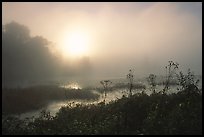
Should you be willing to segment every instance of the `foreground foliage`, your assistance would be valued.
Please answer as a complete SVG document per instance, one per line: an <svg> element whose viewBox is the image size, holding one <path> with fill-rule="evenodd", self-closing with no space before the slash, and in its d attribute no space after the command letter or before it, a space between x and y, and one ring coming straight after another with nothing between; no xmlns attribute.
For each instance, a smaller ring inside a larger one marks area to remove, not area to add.
<svg viewBox="0 0 204 137"><path fill-rule="evenodd" d="M17 118L9 116L3 116L2 123L2 133L5 134L146 134L202 134L202 94L198 92L190 92L186 89L175 94L170 94L170 95L158 93L151 94L150 96L144 93L139 93L132 96L128 98L123 96L123 98L105 105L103 102L99 103L96 105L85 105L79 104L75 107L71 107L71 103L69 106L61 108L55 117L50 116L49 112L44 111L39 118L33 119L28 122L28 120L20 120Z"/></svg>

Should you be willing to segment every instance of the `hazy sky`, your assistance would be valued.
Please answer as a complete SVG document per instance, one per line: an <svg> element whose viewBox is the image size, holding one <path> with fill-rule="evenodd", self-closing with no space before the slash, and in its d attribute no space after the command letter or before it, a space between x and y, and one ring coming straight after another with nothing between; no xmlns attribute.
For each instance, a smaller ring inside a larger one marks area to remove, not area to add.
<svg viewBox="0 0 204 137"><path fill-rule="evenodd" d="M58 54L67 54L71 53L62 48L69 45L66 41L73 33L78 32L83 34L82 37L88 41L86 44L86 50L80 53L89 57L93 70L93 74L97 76L112 77L124 77L132 67L136 76L146 76L150 73L159 74L164 74L164 68L170 59L179 63L181 68L185 71L189 68L197 74L202 74L202 3L130 3L132 2L124 3L48 3L3 3L2 12L2 23L4 24L15 21L28 27L30 30L32 36L40 35L41 36L52 42ZM67 56L67 60L75 60L76 56Z"/></svg>

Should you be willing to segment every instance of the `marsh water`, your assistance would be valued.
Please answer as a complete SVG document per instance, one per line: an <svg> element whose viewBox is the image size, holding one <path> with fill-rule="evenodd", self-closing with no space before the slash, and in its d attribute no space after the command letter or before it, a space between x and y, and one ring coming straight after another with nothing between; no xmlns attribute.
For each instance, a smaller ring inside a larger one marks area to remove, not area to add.
<svg viewBox="0 0 204 137"><path fill-rule="evenodd" d="M96 100L92 100L76 99L72 99L60 101L54 101L50 102L47 106L37 110L31 111L17 115L22 119L32 117L38 117L43 109L49 112L54 117L61 107L66 106L72 104L73 106L77 104L96 104L100 102L104 101L104 94L99 91L98 91L96 87L103 87L99 84L95 85L96 86L89 87L90 92L91 92L94 94L98 94L99 96L100 97ZM129 89L127 88L118 88L107 92L107 96L106 97L105 102L108 103L115 100L122 98L122 96L128 96L129 93ZM137 83L141 83L141 84L145 85L146 88L144 89L134 89L132 92L132 94L144 92L148 95L150 95L152 92L150 85L147 83L149 82L137 80ZM75 81L76 82L70 82L64 83L59 85L59 87L64 88L79 90L83 89L84 87L79 84L79 83ZM177 88L179 87L175 85L174 86L170 86L170 88L167 92L167 94L169 94L178 92ZM156 85L156 91L161 91L164 87L163 85ZM201 80L198 85L201 90L202 88L202 77L199 79ZM115 80L115 82L121 81L119 82L125 82L122 80Z"/></svg>

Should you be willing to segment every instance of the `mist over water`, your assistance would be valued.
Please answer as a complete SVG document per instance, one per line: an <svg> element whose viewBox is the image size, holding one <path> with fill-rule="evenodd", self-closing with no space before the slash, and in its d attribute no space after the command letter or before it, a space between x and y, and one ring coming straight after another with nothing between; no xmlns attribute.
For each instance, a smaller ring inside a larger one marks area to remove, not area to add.
<svg viewBox="0 0 204 137"><path fill-rule="evenodd" d="M184 74L184 79L190 78L191 71L195 81L189 83L194 85L199 78L198 88L202 92L202 3L161 3L157 2L149 3L46 3L15 3L3 2L2 7L2 97L2 115L13 115L23 119L27 117L39 117L43 110L49 111L52 116L56 115L62 107L70 106L74 107L78 104L86 105L91 104L96 104L104 102L106 104L125 97L129 97L132 84L132 94L145 93L149 96L153 93L152 86L148 80L150 74L154 74L156 78L155 92L157 93L163 90L165 85L164 83L171 75L170 89L165 92L169 94L177 93L183 82L178 87L178 79L175 74ZM178 67L172 75L169 68L166 66L171 66L168 61L179 63ZM132 83L128 77L132 71ZM102 82L112 82L106 85Z"/></svg>
<svg viewBox="0 0 204 137"><path fill-rule="evenodd" d="M38 110L28 112L20 114L19 116L23 119L27 117L33 117L31 116L38 117L39 117L41 111L44 110L48 111L54 117L61 107L65 107L69 105L72 105L70 106L75 107L76 104L81 104L85 105L92 104L97 104L104 101L104 90L102 87L102 86L99 81L95 82L95 84L92 80L92 86L87 86L82 87L79 83L79 82L74 81L76 82L64 82L64 84L60 84L59 87L67 89L72 89L76 90L75 93L78 90L82 90L84 87L85 89L88 88L94 94L100 95L99 96L99 98L95 100L73 99L68 99L64 101L51 101L47 106L42 108ZM129 92L128 83L127 79L123 78L118 79L116 78L110 80L113 82L109 87L109 89L118 83L127 85L127 88L120 88L109 90L107 90L107 95L105 99L105 101L107 104L115 100L121 99L124 96L128 97ZM149 84L146 79L147 78L141 78L139 79L134 79L134 83L137 83L145 86L145 89L135 89L132 91L133 95L137 93L141 93L143 92L147 94L148 95L152 94L151 86ZM169 94L176 93L178 92L178 85L170 85L170 89L165 93ZM200 81L198 85L199 89L202 89L202 77L200 76L196 76L196 79L199 79ZM156 85L156 91L158 92L163 90L164 89L164 85ZM164 79L163 77L159 77L158 79L157 77L157 83L158 83L165 80Z"/></svg>
<svg viewBox="0 0 204 137"><path fill-rule="evenodd" d="M121 77L125 76L129 69L134 70L134 75L141 78L147 76L151 73L158 75L164 75L165 72L164 67L169 60L177 61L180 65L180 70L185 71L189 68L197 75L202 75L202 23L201 19L202 7L202 3L89 3L64 3L48 4L44 3L40 4L34 3L3 3L2 42L2 83L3 87L25 87L31 85L43 84L75 80L84 82L84 85L89 85L89 80L99 80L110 77ZM73 55L69 51L80 52L82 48L91 49L84 53ZM73 43L65 42L74 35L75 37ZM82 42L86 37L89 43L84 46ZM35 23L29 18L35 16ZM32 9L39 12L32 13ZM52 18L52 21L43 17ZM35 15L26 14L33 13ZM79 32L78 36L75 32ZM26 8L21 8L25 6L26 4ZM48 10L41 10L44 8Z"/></svg>

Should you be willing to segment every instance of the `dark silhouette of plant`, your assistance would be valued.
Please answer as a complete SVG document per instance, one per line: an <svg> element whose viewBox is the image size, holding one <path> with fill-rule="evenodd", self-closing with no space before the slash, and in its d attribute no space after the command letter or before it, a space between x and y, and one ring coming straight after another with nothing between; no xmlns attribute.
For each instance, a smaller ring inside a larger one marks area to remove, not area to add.
<svg viewBox="0 0 204 137"><path fill-rule="evenodd" d="M177 62L169 61L169 63L166 67L165 65L166 73L166 79L164 85L165 83L165 86L163 90L162 91L163 95L169 88L169 85L170 81L173 77L174 74L176 74L176 70L178 69L179 64Z"/></svg>
<svg viewBox="0 0 204 137"><path fill-rule="evenodd" d="M132 95L133 81L133 76L134 78L132 70L130 69L128 74L127 75L128 82L129 88L129 96L133 96Z"/></svg>
<svg viewBox="0 0 204 137"><path fill-rule="evenodd" d="M182 71L177 74L178 84L180 87L180 89L178 86L178 90L181 91L195 92L199 92L198 86L199 80L200 79L195 80L195 75L191 71L189 68L188 71L186 75L184 75Z"/></svg>
<svg viewBox="0 0 204 137"><path fill-rule="evenodd" d="M156 93L155 89L156 87L156 75L152 74L150 74L147 81L148 81L151 86L151 91L152 89L153 93Z"/></svg>
<svg viewBox="0 0 204 137"><path fill-rule="evenodd" d="M198 82L194 80L194 74L189 70L187 76L180 72L179 83L182 87L181 92L170 94L154 94L148 95L145 93L136 93L129 98L125 97L111 102L104 106L104 103L84 105L83 104L69 105L61 108L54 118L48 111L42 111L40 117L31 121L21 120L17 117L9 116L3 113L2 116L2 135L39 135L37 134L45 135L86 135L84 134L93 135L103 135L107 134L116 135L132 135L130 134L139 135L202 135L202 94L199 94L193 90ZM100 82L104 88L104 93L106 97L107 86L112 82L109 80L105 80ZM170 66L176 67L170 62L169 68L170 72L166 80L168 82L173 74L172 70ZM130 83L133 83L133 74L131 77ZM155 77L151 75L153 81ZM169 82L165 84L168 87ZM130 94L131 92L131 85L130 87ZM189 93L187 94L180 94L182 93Z"/></svg>
<svg viewBox="0 0 204 137"><path fill-rule="evenodd" d="M99 82L102 84L102 85L104 89L104 102L105 104L105 100L107 95L106 91L107 93L108 85L110 85L112 82L109 80L103 80Z"/></svg>
<svg viewBox="0 0 204 137"><path fill-rule="evenodd" d="M83 135L87 134L90 135L95 134L99 135L108 134L118 135L122 134L131 135L129 134L140 135L138 134L147 135L174 135L176 134L181 135L185 135L202 134L202 95L198 94L194 96L190 96L185 94L158 94L152 94L149 96L146 94L136 93L130 98L125 97L110 103L105 106L101 103L97 104L87 105L77 105L73 107L66 106L61 108L55 117L51 117L49 112L42 111L40 118L36 118L30 122L26 122L16 117L8 117L2 114L2 134L6 135L9 134L26 134L33 135L38 134L47 135L51 134L52 135Z"/></svg>

